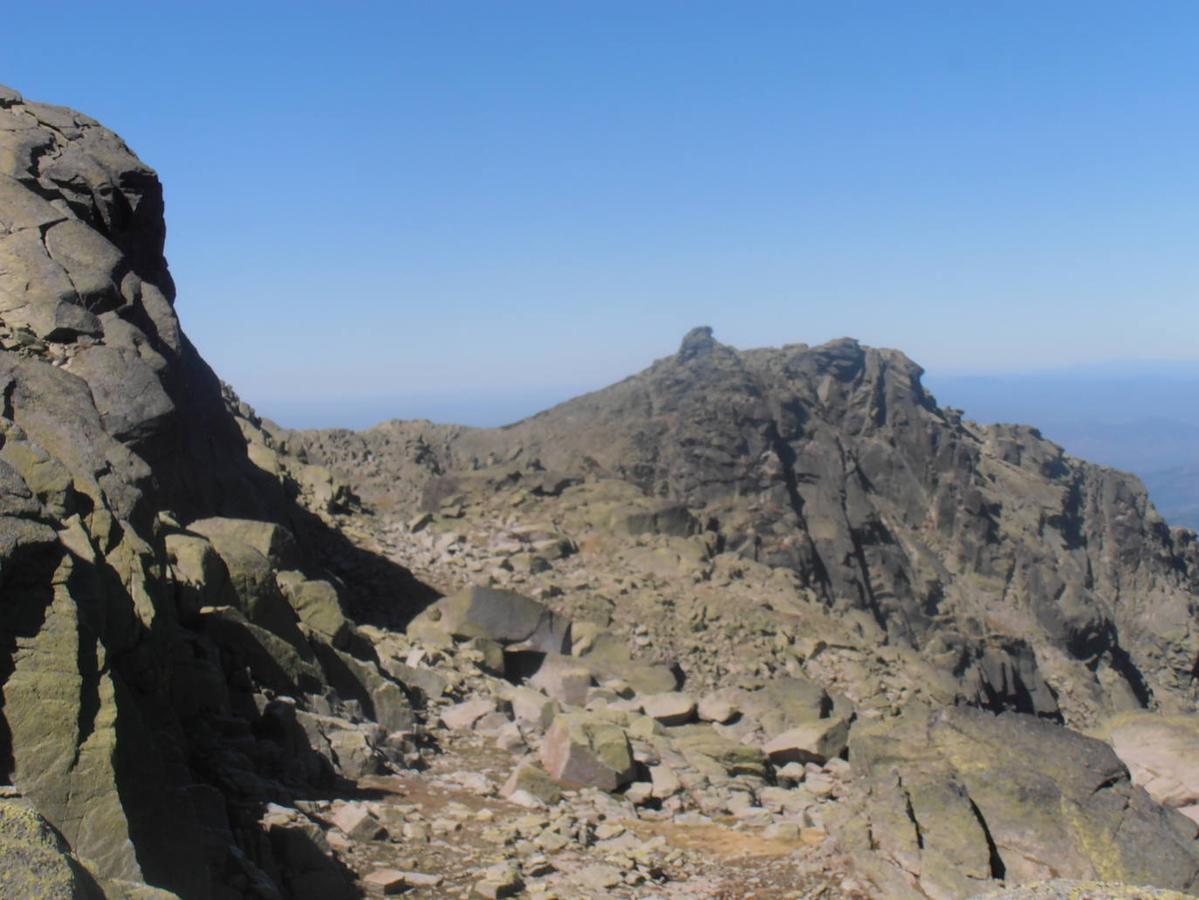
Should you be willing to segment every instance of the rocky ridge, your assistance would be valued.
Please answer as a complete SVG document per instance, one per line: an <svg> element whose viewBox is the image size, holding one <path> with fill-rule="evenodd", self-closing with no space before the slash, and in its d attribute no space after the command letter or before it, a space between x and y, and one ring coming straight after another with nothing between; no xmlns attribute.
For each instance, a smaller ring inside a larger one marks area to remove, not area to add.
<svg viewBox="0 0 1199 900"><path fill-rule="evenodd" d="M875 643L912 649L958 683L957 692L988 708L1017 710L1083 726L1117 710L1150 707L1193 709L1199 641L1194 628L1199 557L1194 532L1167 527L1135 477L1073 459L1030 427L973 424L955 410L940 408L920 384L921 369L897 351L869 349L849 340L742 352L716 342L709 329L695 329L674 354L627 380L502 429L470 429L416 422L389 422L363 433L309 433L292 439L304 452L348 474L370 506L393 517L444 512L445 501L507 478L534 493L574 481L590 492L655 499L682 524L648 520L632 527L707 542L703 559L750 561L794 582L792 601L851 618L864 613Z"/></svg>

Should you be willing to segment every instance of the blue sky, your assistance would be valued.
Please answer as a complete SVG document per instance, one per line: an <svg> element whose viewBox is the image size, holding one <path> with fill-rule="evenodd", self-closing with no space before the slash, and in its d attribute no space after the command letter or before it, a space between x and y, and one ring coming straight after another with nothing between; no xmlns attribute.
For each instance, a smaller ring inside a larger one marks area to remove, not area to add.
<svg viewBox="0 0 1199 900"><path fill-rule="evenodd" d="M35 99L78 107L116 129L165 180L170 253L184 326L213 366L256 406L289 424L362 424L395 415L497 422L624 376L672 350L689 326L708 324L735 346L821 341L846 334L905 351L933 373L1012 372L1122 360L1199 360L1199 115L1199 5L1192 3L896 2L755 3L659 2L111 3L18 4L6 10L0 79Z"/></svg>

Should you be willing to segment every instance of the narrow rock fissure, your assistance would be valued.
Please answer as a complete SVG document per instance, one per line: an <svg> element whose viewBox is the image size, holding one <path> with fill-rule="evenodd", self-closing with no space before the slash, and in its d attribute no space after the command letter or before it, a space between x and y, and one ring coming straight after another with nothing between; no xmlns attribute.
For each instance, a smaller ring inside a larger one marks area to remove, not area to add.
<svg viewBox="0 0 1199 900"><path fill-rule="evenodd" d="M13 420L15 415L13 398L16 388L16 380L9 380L4 385L2 391L0 391L0 415L9 420Z"/></svg>
<svg viewBox="0 0 1199 900"><path fill-rule="evenodd" d="M902 779L899 779L899 785L904 797L906 814L912 824L915 832L917 847L923 851L925 845L921 826L915 813L910 793L904 785Z"/></svg>
<svg viewBox="0 0 1199 900"><path fill-rule="evenodd" d="M842 517L851 540L853 549L852 556L858 569L863 595L863 600L867 603L869 611L881 629L887 631L887 622L873 588L870 571L860 533L851 524L848 508L847 491L846 486L851 473L844 446L838 437L837 445L842 474L839 497Z"/></svg>
<svg viewBox="0 0 1199 900"><path fill-rule="evenodd" d="M785 487L791 508L798 521L798 525L805 538L812 571L801 573L810 581L814 580L818 584L824 595L825 602L829 602L832 594L831 582L826 568L812 540L804 510L804 500L798 489L798 477L795 470L795 451L782 439L777 423L773 420L768 423L765 435L772 451L778 460L781 467Z"/></svg>
<svg viewBox="0 0 1199 900"><path fill-rule="evenodd" d="M101 674L99 670L95 640L89 640L86 630L79 628L77 635L77 662L81 680L79 705L77 717L77 735L73 763L78 764L83 747L94 732L97 718L101 704L99 693L99 681Z"/></svg>
<svg viewBox="0 0 1199 900"><path fill-rule="evenodd" d="M969 801L971 809L983 832L989 850L989 865L991 877L996 880L1003 880L1006 876L1006 866L1001 856L988 826L980 810L972 797Z"/></svg>

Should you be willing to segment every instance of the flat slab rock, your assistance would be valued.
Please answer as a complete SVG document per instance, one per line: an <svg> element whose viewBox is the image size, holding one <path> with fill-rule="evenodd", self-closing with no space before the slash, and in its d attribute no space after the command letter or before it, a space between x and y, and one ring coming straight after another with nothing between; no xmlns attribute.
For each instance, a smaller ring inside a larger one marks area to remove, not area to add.
<svg viewBox="0 0 1199 900"><path fill-rule="evenodd" d="M686 693L660 693L641 698L640 702L644 713L666 726L674 726L686 724L695 718L697 706L695 699Z"/></svg>
<svg viewBox="0 0 1199 900"><path fill-rule="evenodd" d="M1142 787L1158 802L1174 808L1199 823L1199 715L1164 715L1148 712L1133 712L1114 717L1099 729L1098 734L1111 744L1117 756L1128 766L1134 783Z"/></svg>
<svg viewBox="0 0 1199 900"><path fill-rule="evenodd" d="M388 868L372 871L361 880L369 893L377 895L390 895L402 893L410 888L430 888L440 886L444 880L443 876Z"/></svg>

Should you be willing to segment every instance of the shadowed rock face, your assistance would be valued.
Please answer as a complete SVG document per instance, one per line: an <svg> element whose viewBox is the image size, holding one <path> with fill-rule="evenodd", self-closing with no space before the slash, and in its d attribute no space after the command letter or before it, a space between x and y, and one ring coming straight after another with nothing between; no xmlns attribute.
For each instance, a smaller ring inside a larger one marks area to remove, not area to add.
<svg viewBox="0 0 1199 900"><path fill-rule="evenodd" d="M921 368L898 351L863 347L854 340L743 351L721 344L702 327L687 334L678 352L635 376L502 429L468 429L411 422L388 423L361 434L325 433L306 437L315 454L336 462L369 461L359 480L364 496L381 504L412 502L395 487L397 477L433 502L459 488L456 474L500 462L526 465L535 460L549 472L623 479L652 496L681 501L719 537L720 547L798 573L803 595L835 609L865 610L892 639L911 645L957 677L977 704L1056 717L1063 702L1078 719L1109 708L1188 705L1196 698L1193 672L1199 652L1194 625L1199 560L1193 533L1167 528L1135 477L1073 459L1032 428L1010 425L980 426L941 406L921 386Z"/></svg>
<svg viewBox="0 0 1199 900"><path fill-rule="evenodd" d="M289 532L310 547L337 548L339 539L291 499L302 487L251 463L243 428L253 433L256 423L230 413L221 384L182 333L173 308L174 288L164 257L163 197L158 178L112 133L88 117L62 108L26 102L16 92L0 87L0 785L11 783L101 880L157 883L190 897L241 896L246 884L269 884L270 852L251 836L237 852L233 832L246 839L263 784L316 753L305 741L286 750L313 695L324 713L337 712L340 696L329 684L326 668L353 669L330 644L350 645L333 585L279 569L304 569ZM387 709L392 719L403 720L404 693L370 669L368 660L342 694L360 691L356 709ZM248 735L272 715L288 718L274 741L257 741L250 757L231 750L223 734ZM295 696L299 713L259 708L263 681ZM217 540L237 530L236 536L274 529L260 553L248 539ZM327 777L333 766L316 760L297 779ZM258 433L257 457L278 467ZM214 804L212 782L220 783L226 797ZM203 518L194 534L183 526Z"/></svg>
<svg viewBox="0 0 1199 900"><path fill-rule="evenodd" d="M186 813L183 736L170 708L164 655L174 618L155 541L157 509L190 513L219 506L222 493L263 509L269 502L250 482L235 426L223 408L219 384L182 336L171 304L175 293L163 256L162 192L156 177L111 133L92 120L61 108L29 104L7 91L0 96L0 450L0 581L3 593L0 646L3 703L0 730L0 780L11 780L104 876L139 880L144 874L189 891L206 888L203 871L169 873L163 863L189 842L201 844L195 818Z"/></svg>

